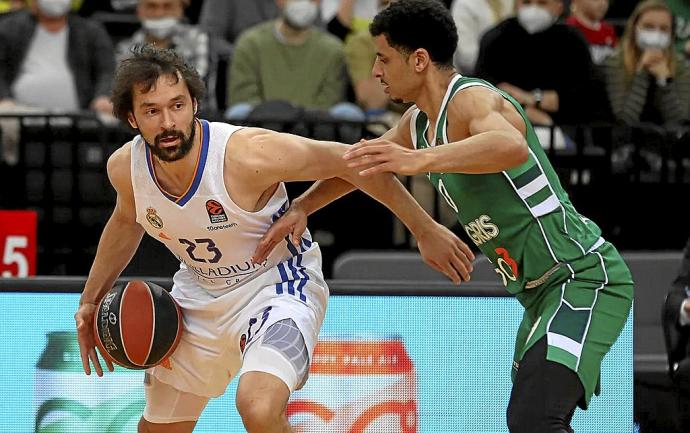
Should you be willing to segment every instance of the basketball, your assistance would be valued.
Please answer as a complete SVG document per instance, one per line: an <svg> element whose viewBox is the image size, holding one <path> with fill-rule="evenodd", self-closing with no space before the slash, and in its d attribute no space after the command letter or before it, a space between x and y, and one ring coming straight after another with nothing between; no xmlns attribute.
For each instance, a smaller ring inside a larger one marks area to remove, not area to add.
<svg viewBox="0 0 690 433"><path fill-rule="evenodd" d="M174 352L182 333L182 316L180 307L166 290L155 284L143 281L131 281L127 283L115 285L100 301L94 319L94 337L102 355L118 365L130 369L146 369L157 365L166 360Z"/></svg>

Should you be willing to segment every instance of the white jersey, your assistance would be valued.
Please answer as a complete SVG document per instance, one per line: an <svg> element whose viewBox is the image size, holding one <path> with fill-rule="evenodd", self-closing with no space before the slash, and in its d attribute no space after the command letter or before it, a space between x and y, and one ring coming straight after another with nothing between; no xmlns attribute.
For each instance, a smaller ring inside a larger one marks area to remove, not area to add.
<svg viewBox="0 0 690 433"><path fill-rule="evenodd" d="M185 193L179 197L166 192L157 181L150 150L140 135L132 140L131 161L132 182L136 208L136 219L149 235L163 243L181 262L176 278L183 277L187 280L194 280L214 298L235 289L271 269L278 275L285 273L280 264L293 257L299 257L300 263L303 255L320 255L318 246L312 242L309 232L305 231L300 249L286 241L278 245L265 262L260 264L252 264L251 257L260 239L276 219L286 211L289 205L284 183L280 184L271 198L261 210L254 212L245 211L235 204L229 195L224 182L224 165L227 143L231 135L241 127L220 123L210 123L201 119L201 146L193 180Z"/></svg>

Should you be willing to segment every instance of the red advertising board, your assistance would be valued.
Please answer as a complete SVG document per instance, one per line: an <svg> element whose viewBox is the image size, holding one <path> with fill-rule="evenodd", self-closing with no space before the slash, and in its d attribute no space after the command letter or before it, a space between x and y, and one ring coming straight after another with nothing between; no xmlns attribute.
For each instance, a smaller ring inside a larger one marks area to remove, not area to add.
<svg viewBox="0 0 690 433"><path fill-rule="evenodd" d="M35 275L36 271L37 231L37 214L33 211L8 211L0 210L0 277L23 277Z"/></svg>

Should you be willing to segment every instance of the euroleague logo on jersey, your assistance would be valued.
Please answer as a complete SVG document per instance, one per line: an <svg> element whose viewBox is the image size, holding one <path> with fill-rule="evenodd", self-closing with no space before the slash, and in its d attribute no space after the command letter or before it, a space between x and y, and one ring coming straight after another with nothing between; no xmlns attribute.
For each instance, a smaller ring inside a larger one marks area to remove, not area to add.
<svg viewBox="0 0 690 433"><path fill-rule="evenodd" d="M227 222L228 218L222 205L218 201L212 200L208 200L206 203L206 209L211 223L213 224Z"/></svg>

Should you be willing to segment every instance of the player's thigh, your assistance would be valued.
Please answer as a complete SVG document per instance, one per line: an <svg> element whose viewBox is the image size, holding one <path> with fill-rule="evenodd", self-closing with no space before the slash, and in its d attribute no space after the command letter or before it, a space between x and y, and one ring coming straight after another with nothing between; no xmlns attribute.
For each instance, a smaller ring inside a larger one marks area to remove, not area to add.
<svg viewBox="0 0 690 433"><path fill-rule="evenodd" d="M147 373L145 381L145 391L146 403L139 431L151 433L164 432L191 432L210 398L182 391L159 380L155 377Z"/></svg>

